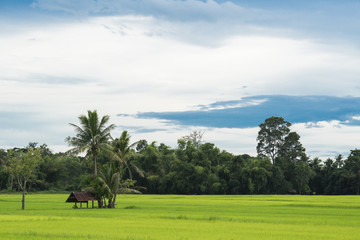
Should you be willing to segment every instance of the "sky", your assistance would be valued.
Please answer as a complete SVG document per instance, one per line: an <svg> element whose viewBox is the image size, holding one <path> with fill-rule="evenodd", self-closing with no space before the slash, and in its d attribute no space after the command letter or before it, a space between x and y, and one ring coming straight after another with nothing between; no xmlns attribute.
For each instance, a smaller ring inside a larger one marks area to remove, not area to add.
<svg viewBox="0 0 360 240"><path fill-rule="evenodd" d="M204 131L203 140L231 153L256 155L258 126L270 116L280 116L292 123L291 130L300 134L302 143L310 157L332 158L339 154L348 155L351 149L360 148L360 0L265 1L261 0L126 0L119 1L108 0L0 0L0 148L24 147L30 142L46 143L54 152L70 149L64 139L75 134L69 123L78 124L78 116L96 108L100 116L107 115L117 127L112 133L113 138L118 137L123 130L128 130L134 142L143 139L176 147L178 139L196 130Z"/></svg>

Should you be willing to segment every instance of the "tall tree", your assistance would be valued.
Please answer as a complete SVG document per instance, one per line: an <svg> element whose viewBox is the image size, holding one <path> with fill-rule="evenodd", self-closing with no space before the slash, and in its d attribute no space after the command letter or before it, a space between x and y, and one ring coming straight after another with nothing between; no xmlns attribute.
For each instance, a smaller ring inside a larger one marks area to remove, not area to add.
<svg viewBox="0 0 360 240"><path fill-rule="evenodd" d="M76 154L87 151L87 156L92 156L94 167L94 171L95 177L97 174L97 157L99 150L103 149L104 150L109 149L109 145L108 142L110 138L110 131L114 129L115 125L113 124L106 126L110 118L108 115L103 116L100 121L96 110L92 111L88 110L88 115L81 115L78 117L80 122L80 126L70 123L70 125L74 127L76 134L75 138L70 136L65 139L71 147L75 147L69 151Z"/></svg>
<svg viewBox="0 0 360 240"><path fill-rule="evenodd" d="M133 176L131 168L132 169L134 169L141 177L145 177L142 171L132 162L130 157L134 152L133 147L139 143L137 142L130 144L130 139L131 137L125 129L121 134L120 138L117 138L112 141L112 145L114 154L114 158L118 161L118 165L119 169L123 168L128 171L128 173L131 180Z"/></svg>
<svg viewBox="0 0 360 240"><path fill-rule="evenodd" d="M9 159L7 168L9 172L14 178L17 182L19 187L22 191L22 210L26 209L25 208L25 194L27 187L27 183L29 183L35 176L36 171L42 160L41 155L40 149L28 148L30 149L26 149L18 151L12 150L8 153Z"/></svg>
<svg viewBox="0 0 360 240"><path fill-rule="evenodd" d="M257 148L257 152L259 156L268 157L271 159L273 164L275 164L275 161L284 145L286 137L289 135L290 131L289 127L291 126L291 123L286 121L281 117L276 117L272 116L274 117L267 118L264 123L259 125L260 129L258 133L257 139L258 143Z"/></svg>
<svg viewBox="0 0 360 240"><path fill-rule="evenodd" d="M278 152L278 157L281 157L293 162L301 160L306 158L305 153L305 149L302 145L300 141L300 136L295 132L289 132L287 136L284 139L283 143Z"/></svg>
<svg viewBox="0 0 360 240"><path fill-rule="evenodd" d="M300 142L300 136L295 132L291 132L290 129L291 123L287 122L281 117L270 117L263 123L259 125L260 129L257 139L258 141L257 150L259 157L269 157L274 165L280 167L275 172L274 176L277 178L276 183L283 177L281 186L276 184L279 189L279 187L284 190L276 189L276 192L285 190L285 191L297 189L300 193L309 191L308 183L312 175L312 170L307 164L308 159L305 153L305 149ZM283 186L287 186L284 189Z"/></svg>

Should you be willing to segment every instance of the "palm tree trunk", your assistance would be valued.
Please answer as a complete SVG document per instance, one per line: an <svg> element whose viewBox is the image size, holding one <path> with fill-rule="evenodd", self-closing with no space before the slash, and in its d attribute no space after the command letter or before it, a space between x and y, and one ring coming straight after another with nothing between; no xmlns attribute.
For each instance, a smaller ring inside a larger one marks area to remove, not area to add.
<svg viewBox="0 0 360 240"><path fill-rule="evenodd" d="M97 163L96 156L96 152L93 152L93 156L94 168L94 175L97 176Z"/></svg>
<svg viewBox="0 0 360 240"><path fill-rule="evenodd" d="M112 202L113 204L112 198L111 196L108 200L108 208L113 208Z"/></svg>
<svg viewBox="0 0 360 240"><path fill-rule="evenodd" d="M115 209L115 204L117 196L117 194L114 195L113 203L112 204Z"/></svg>

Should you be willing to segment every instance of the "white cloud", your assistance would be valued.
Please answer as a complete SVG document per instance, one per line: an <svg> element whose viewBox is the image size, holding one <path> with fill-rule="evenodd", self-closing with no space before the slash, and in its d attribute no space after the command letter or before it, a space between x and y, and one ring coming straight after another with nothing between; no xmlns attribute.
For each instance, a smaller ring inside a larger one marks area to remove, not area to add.
<svg viewBox="0 0 360 240"><path fill-rule="evenodd" d="M111 90L122 92L143 92L147 90L180 94L196 92L200 95L207 95L202 102L211 96L216 100L226 95L229 100L240 95L273 94L316 94L343 95L348 94L357 95L359 54L338 50L306 40L296 40L284 38L264 36L235 36L222 40L219 46L210 48L181 41L184 31L189 32L185 25L172 24L151 18L137 17L103 17L92 18L87 21L39 29L34 29L22 34L9 37L5 36L2 40L2 50L4 54L0 61L2 66L1 79L28 79L37 76L43 79L47 77L50 83L53 76L58 82L60 78L69 79L73 78L88 80L100 84L105 90L111 85ZM149 37L149 31L155 34ZM31 42L27 39L38 39Z"/></svg>
<svg viewBox="0 0 360 240"><path fill-rule="evenodd" d="M301 136L301 141L303 145L307 150L307 154L313 157L320 157L324 159L329 157L334 158L337 154L341 154L345 156L349 154L350 150L354 149L359 148L360 136L360 126L351 126L343 124L340 122L335 120L333 121L324 121L313 123L308 123L294 124L292 128Z"/></svg>
<svg viewBox="0 0 360 240"><path fill-rule="evenodd" d="M37 112L43 120L44 131L31 131L24 120L25 124L0 136L0 144L6 146L17 139L22 143L30 139L58 146L72 130L66 123L71 122L76 123L78 114L85 114L87 109L97 109L102 115L108 114L117 125L130 126L134 120L115 117L120 113L130 113L156 111L178 111L191 109L195 105L205 105L213 102L239 99L245 96L271 94L283 94L306 95L316 94L329 95L348 95L359 96L359 51L354 48L322 44L309 39L296 39L266 34L241 34L242 25L237 25L233 34L221 34L217 31L210 31L214 28L229 28L224 23L199 21L190 23L174 22L151 17L137 16L105 16L84 18L79 21L53 25L42 25L28 26L24 31L0 32L0 112ZM257 132L255 129L206 129L205 139L214 142L224 149L237 153L254 153L256 145L255 141ZM158 128L162 130L155 133L142 133L134 137L175 144L178 138L189 133L191 128L176 126L169 126L163 123L144 121L133 126L145 129ZM326 135L328 140L332 136L354 138L347 126L340 126L341 132L334 131L334 125L326 125L321 128L301 129L304 133L304 145L315 146L313 151L324 151L325 145L319 145L319 134ZM329 143L330 148L345 149L345 143L336 148L335 140ZM62 8L68 8L66 1L58 1ZM208 1L209 7L220 7L212 1ZM205 4L200 2L186 1L186 4ZM253 26L245 26L243 30L247 33ZM50 4L50 1L38 1L39 4ZM79 8L88 1L79 1ZM51 5L42 5L42 7L51 9ZM330 129L328 134L323 129Z"/></svg>

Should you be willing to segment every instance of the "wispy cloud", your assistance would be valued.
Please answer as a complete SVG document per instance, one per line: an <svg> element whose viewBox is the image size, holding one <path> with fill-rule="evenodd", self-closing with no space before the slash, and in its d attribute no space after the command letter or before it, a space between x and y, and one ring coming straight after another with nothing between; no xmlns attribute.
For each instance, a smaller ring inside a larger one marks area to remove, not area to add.
<svg viewBox="0 0 360 240"><path fill-rule="evenodd" d="M266 98L262 99L256 99L246 98L242 100L237 100L221 102L212 103L207 105L199 105L194 107L194 110L206 111L219 110L229 109L236 108L241 108L259 105L267 101L267 99Z"/></svg>

